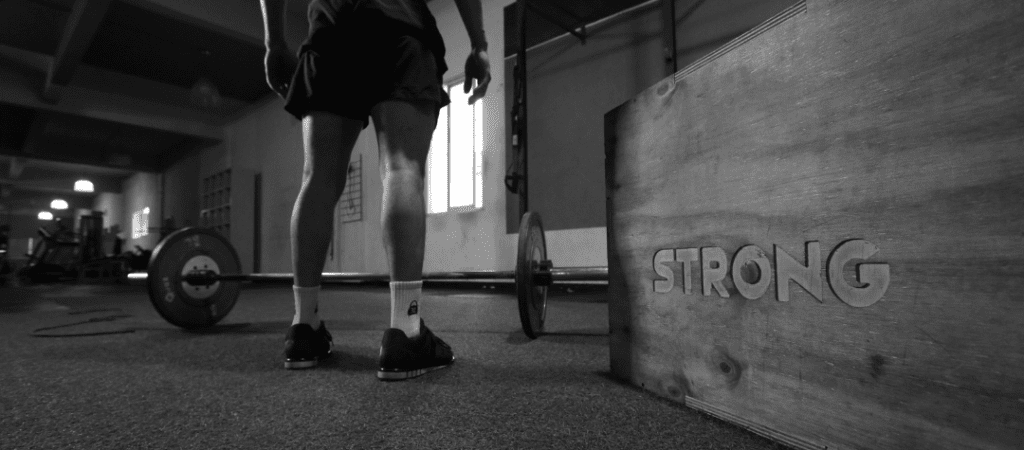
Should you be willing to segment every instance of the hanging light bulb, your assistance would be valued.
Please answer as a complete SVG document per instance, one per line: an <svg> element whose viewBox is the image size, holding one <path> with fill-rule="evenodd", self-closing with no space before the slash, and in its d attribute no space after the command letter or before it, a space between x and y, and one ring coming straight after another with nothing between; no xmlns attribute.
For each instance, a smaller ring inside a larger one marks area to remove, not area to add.
<svg viewBox="0 0 1024 450"><path fill-rule="evenodd" d="M218 89L210 80L205 77L201 77L191 88L190 99L193 104L201 108L211 109L220 106L222 99Z"/></svg>
<svg viewBox="0 0 1024 450"><path fill-rule="evenodd" d="M79 180L75 182L74 190L77 192L90 192L88 193L94 192L94 186L92 182L87 180Z"/></svg>
<svg viewBox="0 0 1024 450"><path fill-rule="evenodd" d="M218 88L212 81L205 76L201 75L193 85L190 92L190 99L192 103L198 107L206 109L213 109L219 107L222 101L222 98ZM200 59L199 63L200 69L200 73L209 73L209 59L212 53L209 49L204 49L200 51Z"/></svg>
<svg viewBox="0 0 1024 450"><path fill-rule="evenodd" d="M69 207L68 203L64 200L60 199L56 199L51 202L50 207L51 209L58 210L65 210L69 208Z"/></svg>

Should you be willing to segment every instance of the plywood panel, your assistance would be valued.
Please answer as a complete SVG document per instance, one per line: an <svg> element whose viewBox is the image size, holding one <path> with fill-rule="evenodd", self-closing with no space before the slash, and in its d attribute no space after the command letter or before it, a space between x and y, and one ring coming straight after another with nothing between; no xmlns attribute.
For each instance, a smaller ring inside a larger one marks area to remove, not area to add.
<svg viewBox="0 0 1024 450"><path fill-rule="evenodd" d="M806 1L720 53L657 84L606 115L612 373L653 392L709 412L801 448L1020 448L1024 438L1024 98L1024 6L1018 2L893 1Z"/></svg>

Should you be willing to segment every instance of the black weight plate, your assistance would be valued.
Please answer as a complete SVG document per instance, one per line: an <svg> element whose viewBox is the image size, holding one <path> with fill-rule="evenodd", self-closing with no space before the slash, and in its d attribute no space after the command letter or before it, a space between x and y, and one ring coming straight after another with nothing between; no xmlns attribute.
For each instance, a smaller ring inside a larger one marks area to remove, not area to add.
<svg viewBox="0 0 1024 450"><path fill-rule="evenodd" d="M174 232L161 241L153 252L149 263L147 281L150 300L161 316L170 323L183 328L200 328L214 325L230 312L239 296L240 282L221 281L210 287L198 289L182 282L182 273L190 269L185 266L198 261L211 261L219 273L239 273L241 269L238 255L228 240L215 231L202 228L185 228Z"/></svg>
<svg viewBox="0 0 1024 450"><path fill-rule="evenodd" d="M540 262L547 259L545 237L539 213L535 212L527 212L522 218L519 230L515 276L518 298L518 303L523 330L526 335L532 339L537 338L543 331L546 314L546 306L547 287L536 285L534 275Z"/></svg>

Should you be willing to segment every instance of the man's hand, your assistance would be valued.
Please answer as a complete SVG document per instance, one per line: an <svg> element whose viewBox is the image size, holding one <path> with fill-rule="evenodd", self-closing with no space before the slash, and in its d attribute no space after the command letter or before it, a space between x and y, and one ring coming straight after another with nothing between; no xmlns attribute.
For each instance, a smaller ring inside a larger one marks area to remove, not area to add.
<svg viewBox="0 0 1024 450"><path fill-rule="evenodd" d="M469 93L471 89L474 91L469 100L469 104L473 104L477 100L484 97L491 79L489 59L485 50L473 50L467 59L465 67L465 76L464 93ZM474 79L477 87L473 88Z"/></svg>
<svg viewBox="0 0 1024 450"><path fill-rule="evenodd" d="M283 98L287 95L289 85L295 70L298 64L297 58L283 45L279 46L268 46L265 61L266 79L269 86L276 93Z"/></svg>

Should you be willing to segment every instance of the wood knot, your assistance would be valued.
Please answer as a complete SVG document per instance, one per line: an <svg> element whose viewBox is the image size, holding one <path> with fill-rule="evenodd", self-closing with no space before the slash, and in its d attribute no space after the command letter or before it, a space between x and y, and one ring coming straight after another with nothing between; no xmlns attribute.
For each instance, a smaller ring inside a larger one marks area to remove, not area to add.
<svg viewBox="0 0 1024 450"><path fill-rule="evenodd" d="M712 360L718 371L724 376L727 387L731 389L737 386L742 376L743 368L741 364L733 358L723 349L719 348L717 353Z"/></svg>
<svg viewBox="0 0 1024 450"><path fill-rule="evenodd" d="M884 357L878 354L870 356L870 373L873 379L877 381L881 375L885 375L884 366L886 363Z"/></svg>

